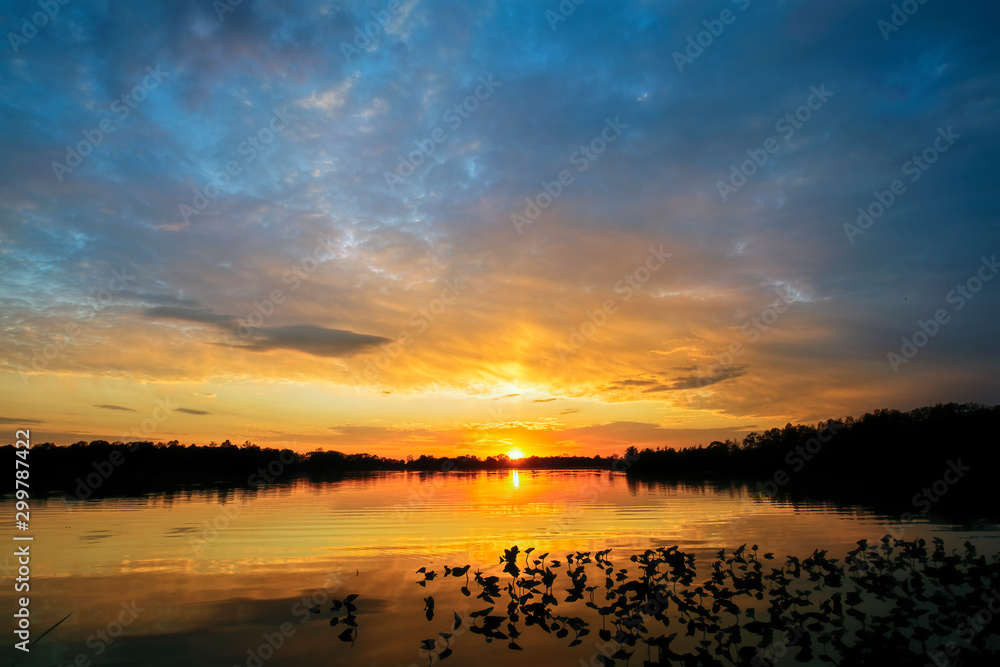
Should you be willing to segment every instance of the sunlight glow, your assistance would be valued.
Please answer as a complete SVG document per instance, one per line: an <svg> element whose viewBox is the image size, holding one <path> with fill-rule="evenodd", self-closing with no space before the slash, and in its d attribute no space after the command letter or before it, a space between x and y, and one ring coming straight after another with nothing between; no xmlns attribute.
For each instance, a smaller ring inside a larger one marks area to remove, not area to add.
<svg viewBox="0 0 1000 667"><path fill-rule="evenodd" d="M517 448L511 448L507 453L507 455L510 459L515 460L521 459L525 457L525 453L521 449Z"/></svg>

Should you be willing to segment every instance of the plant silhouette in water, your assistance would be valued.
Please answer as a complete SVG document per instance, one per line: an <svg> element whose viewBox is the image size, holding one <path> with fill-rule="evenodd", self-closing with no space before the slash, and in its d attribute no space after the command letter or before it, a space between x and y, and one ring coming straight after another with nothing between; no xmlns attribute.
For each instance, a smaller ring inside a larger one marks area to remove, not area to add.
<svg viewBox="0 0 1000 667"><path fill-rule="evenodd" d="M888 535L871 546L865 539L842 560L827 558L826 551L816 551L805 560L790 556L781 567L771 567L772 553L758 557L758 546L718 552L708 580L696 586L695 558L675 547L651 549L630 557L631 566L616 568L609 559L610 551L568 553L565 559L569 588L555 588L561 561L512 547L498 561L509 580L475 571L476 598L490 606L471 612L468 630L489 642L506 641L509 649L522 650L516 640L532 625L572 647L580 645L600 617L601 650L591 658L590 665L627 664L638 650L643 665L770 666L788 650L799 663L819 661L836 665L888 664L927 664L927 655L948 646L959 652L965 664L997 664L999 630L986 626L961 634L962 643L948 642L959 627L967 627L973 615L987 608L1000 583L1000 553L987 560L967 541L963 554L947 553L937 537L930 553L924 540L892 540ZM450 657L452 633L440 633L447 643L439 653L436 638L423 641L430 663ZM789 627L796 630L791 646L774 647ZM469 566L446 570L446 576L467 577ZM433 598L429 596L425 610L428 620L433 620ZM562 601L566 613L556 613L564 590L568 594ZM453 632L464 622L456 611ZM434 578L423 568L423 586ZM578 610L580 601L592 611ZM569 613L574 606L582 615Z"/></svg>
<svg viewBox="0 0 1000 667"><path fill-rule="evenodd" d="M332 599L332 605L329 611L336 612L330 621L330 626L335 627L342 623L348 626L338 637L342 642L350 642L352 647L357 638L357 634L358 624L354 613L358 609L353 603L358 598L358 594L352 594L341 600ZM320 608L318 604L309 610L316 614L320 613ZM346 611L346 617L340 618L335 614L342 610Z"/></svg>

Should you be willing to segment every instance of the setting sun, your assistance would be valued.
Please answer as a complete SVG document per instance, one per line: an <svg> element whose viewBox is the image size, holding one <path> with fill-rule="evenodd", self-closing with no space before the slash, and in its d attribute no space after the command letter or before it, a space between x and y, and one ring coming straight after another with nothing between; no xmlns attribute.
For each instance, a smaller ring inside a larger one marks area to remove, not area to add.
<svg viewBox="0 0 1000 667"><path fill-rule="evenodd" d="M517 448L513 448L506 453L508 457L513 460L521 459L525 457L525 453L521 449Z"/></svg>

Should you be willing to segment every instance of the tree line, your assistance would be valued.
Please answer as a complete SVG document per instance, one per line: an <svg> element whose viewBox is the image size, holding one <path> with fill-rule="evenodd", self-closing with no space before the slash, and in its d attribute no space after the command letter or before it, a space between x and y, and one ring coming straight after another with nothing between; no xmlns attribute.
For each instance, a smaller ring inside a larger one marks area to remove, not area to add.
<svg viewBox="0 0 1000 667"><path fill-rule="evenodd" d="M812 425L788 425L746 435L741 441L731 439L693 447L626 448L624 463L628 476L636 480L662 480L674 478L735 478L747 480L763 495L773 497L785 491L808 491L827 497L862 502L889 499L916 518L933 510L959 508L996 514L995 489L1000 462L997 434L1000 430L1000 406L948 403L906 411L879 409L857 418L831 419Z"/></svg>
<svg viewBox="0 0 1000 667"><path fill-rule="evenodd" d="M370 454L318 450L301 454L286 448L261 447L251 442L201 445L178 443L80 441L64 447L45 442L30 448L32 491L62 491L82 497L94 494L143 492L187 485L242 485L252 488L305 476L320 479L367 471L404 471L437 472L518 469L587 469L625 471L633 481L685 478L741 479L768 496L803 488L860 500L883 493L904 497L921 512L928 506L986 501L1000 463L997 435L1000 425L1000 406L948 403L907 411L879 409L857 418L830 419L813 425L786 426L748 434L740 440L731 439L693 447L626 448L623 456L535 456L514 460L502 454L483 458L472 455L448 457L421 456L404 460ZM0 483L4 492L13 491L13 482L6 478ZM9 461L14 457L14 446L1 447Z"/></svg>
<svg viewBox="0 0 1000 667"><path fill-rule="evenodd" d="M575 456L533 457L514 460L503 454L482 458L472 455L451 457L411 456L404 460L370 454L319 450L301 453L285 448L262 447L249 441L236 445L227 440L220 444L184 445L177 441L155 443L150 441L120 442L94 440L77 442L67 446L44 443L32 446L30 452L32 491L61 491L80 499L115 493L141 493L187 485L247 486L253 488L289 482L300 477L323 479L350 473L377 471L447 472L528 468L542 469L575 468L610 469L618 455L589 457ZM8 461L14 457L14 446L0 447ZM3 492L13 491L13 482L4 478L0 485Z"/></svg>

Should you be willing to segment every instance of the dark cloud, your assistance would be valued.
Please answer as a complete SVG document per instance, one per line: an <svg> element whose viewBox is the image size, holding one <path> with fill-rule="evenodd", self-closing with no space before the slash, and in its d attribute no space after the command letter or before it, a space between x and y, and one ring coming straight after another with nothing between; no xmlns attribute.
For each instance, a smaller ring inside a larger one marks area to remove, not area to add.
<svg viewBox="0 0 1000 667"><path fill-rule="evenodd" d="M650 386L658 384L658 380L648 379L627 379L612 383L609 387L613 389L615 388L636 387L641 387Z"/></svg>
<svg viewBox="0 0 1000 667"><path fill-rule="evenodd" d="M18 424L40 424L45 423L39 420L29 419L10 418L4 417L0 417L0 423L17 425Z"/></svg>
<svg viewBox="0 0 1000 667"><path fill-rule="evenodd" d="M107 410L120 411L124 411L135 412L135 410L130 408L116 405L108 404L99 404L94 406L94 407Z"/></svg>
<svg viewBox="0 0 1000 667"><path fill-rule="evenodd" d="M710 373L706 372L702 374L677 377L668 384L659 384L644 390L644 393L651 393L669 391L676 391L701 388L743 376L746 372L748 366L744 364L725 367Z"/></svg>
<svg viewBox="0 0 1000 667"><path fill-rule="evenodd" d="M169 306L161 306L144 310L145 316L156 319L171 319L210 324L238 334L240 339L233 339L229 342L240 349L262 352L277 350L291 350L323 357L341 357L350 356L384 343L393 342L390 338L313 325L291 325L275 327L236 327L238 320L233 316L217 314L206 310Z"/></svg>
<svg viewBox="0 0 1000 667"><path fill-rule="evenodd" d="M350 331L311 325L293 325L280 327L256 329L249 343L241 347L255 351L292 350L323 357L341 357L353 355L380 344L391 342L391 339L380 336L361 334Z"/></svg>
<svg viewBox="0 0 1000 667"><path fill-rule="evenodd" d="M176 408L175 411L186 414L195 415L207 415L212 413L208 413L210 412L195 409L183 408Z"/></svg>
<svg viewBox="0 0 1000 667"><path fill-rule="evenodd" d="M652 378L631 378L614 382L606 386L607 391L615 392L626 391L632 389L640 389L642 394L653 394L704 388L728 380L738 378L746 374L748 366L744 364L731 365L719 368L717 364L708 366L704 369L698 366L678 367L673 370L700 371L696 374L680 376L670 376L665 374Z"/></svg>

